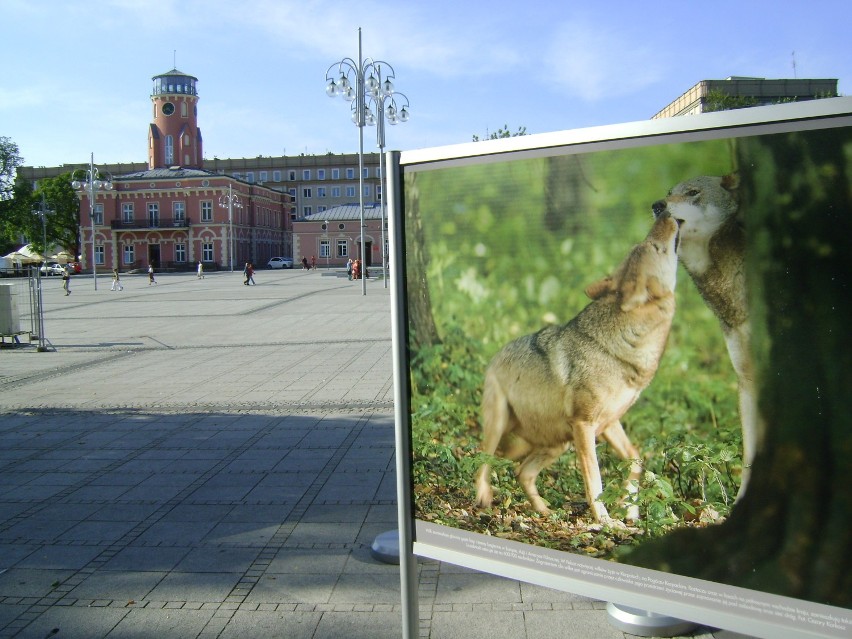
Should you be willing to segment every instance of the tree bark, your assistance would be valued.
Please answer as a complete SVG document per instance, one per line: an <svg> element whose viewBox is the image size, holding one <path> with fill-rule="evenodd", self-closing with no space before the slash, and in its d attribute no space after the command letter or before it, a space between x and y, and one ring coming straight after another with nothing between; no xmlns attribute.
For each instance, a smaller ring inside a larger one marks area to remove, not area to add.
<svg viewBox="0 0 852 639"><path fill-rule="evenodd" d="M405 207L406 265L408 284L408 298L410 341L412 347L415 351L441 342L434 320L428 284L426 277L429 260L422 224L420 208L420 194L415 174L406 181L405 192L407 203Z"/></svg>
<svg viewBox="0 0 852 639"><path fill-rule="evenodd" d="M746 219L746 266L760 411L767 425L766 441L755 460L749 489L723 524L701 530L684 530L645 544L625 559L626 563L846 608L852 606L852 408L852 268L852 208L847 160L852 148L852 135L848 128L744 138L739 141L740 191Z"/></svg>

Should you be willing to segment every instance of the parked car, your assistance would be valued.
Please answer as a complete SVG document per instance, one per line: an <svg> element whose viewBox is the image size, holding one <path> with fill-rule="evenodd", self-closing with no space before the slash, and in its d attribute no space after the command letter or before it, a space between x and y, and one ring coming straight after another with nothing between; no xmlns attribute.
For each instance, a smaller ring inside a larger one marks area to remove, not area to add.
<svg viewBox="0 0 852 639"><path fill-rule="evenodd" d="M273 269L293 269L293 261L291 258L283 257L272 257L268 262L267 267Z"/></svg>
<svg viewBox="0 0 852 639"><path fill-rule="evenodd" d="M43 264L40 269L42 275L51 276L55 275L60 276L64 275L66 272L65 267L57 263L51 263L49 264Z"/></svg>

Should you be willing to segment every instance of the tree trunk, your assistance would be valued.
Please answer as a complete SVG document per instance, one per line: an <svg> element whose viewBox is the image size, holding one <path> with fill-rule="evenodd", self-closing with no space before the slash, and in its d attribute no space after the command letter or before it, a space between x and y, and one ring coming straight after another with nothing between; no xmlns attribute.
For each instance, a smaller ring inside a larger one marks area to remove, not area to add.
<svg viewBox="0 0 852 639"><path fill-rule="evenodd" d="M841 607L852 607L852 405L849 400L852 389L852 209L847 158L852 145L850 129L837 129L746 138L738 142L742 205L745 211L747 238L746 264L760 411L767 425L766 442L756 457L748 490L725 523L702 530L684 530L641 546L624 561L655 569Z"/></svg>
<svg viewBox="0 0 852 639"><path fill-rule="evenodd" d="M419 350L427 346L438 344L440 340L434 320L426 275L429 261L422 225L420 209L420 196L415 174L406 181L405 192L407 203L405 207L406 255L406 264L408 283L408 297L410 341L413 350Z"/></svg>

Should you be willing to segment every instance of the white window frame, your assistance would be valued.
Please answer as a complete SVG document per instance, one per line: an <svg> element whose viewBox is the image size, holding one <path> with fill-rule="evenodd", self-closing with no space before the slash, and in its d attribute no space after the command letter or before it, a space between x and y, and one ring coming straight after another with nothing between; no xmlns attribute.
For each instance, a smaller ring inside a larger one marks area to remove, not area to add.
<svg viewBox="0 0 852 639"><path fill-rule="evenodd" d="M133 244L125 244L123 248L123 260L125 265L131 265L135 263L135 248Z"/></svg>
<svg viewBox="0 0 852 639"><path fill-rule="evenodd" d="M213 220L213 201L200 201L200 214L202 222L209 222Z"/></svg>
<svg viewBox="0 0 852 639"><path fill-rule="evenodd" d="M186 262L187 260L186 243L175 243L175 261L181 263Z"/></svg>
<svg viewBox="0 0 852 639"><path fill-rule="evenodd" d="M213 243L202 243L202 262L212 262L214 254L214 247Z"/></svg>

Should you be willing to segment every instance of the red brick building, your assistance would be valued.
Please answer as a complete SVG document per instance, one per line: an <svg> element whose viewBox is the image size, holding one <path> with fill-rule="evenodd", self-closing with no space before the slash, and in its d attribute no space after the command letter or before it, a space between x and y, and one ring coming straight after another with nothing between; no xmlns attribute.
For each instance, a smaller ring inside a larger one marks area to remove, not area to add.
<svg viewBox="0 0 852 639"><path fill-rule="evenodd" d="M271 256L292 255L291 196L283 191L203 169L202 134L197 122L197 78L175 69L153 77L152 120L148 127L148 169L112 177L113 190L95 192L94 215L94 255L97 268L127 270L152 264L158 269L191 269L200 260L209 268L239 268L247 261L264 265ZM82 259L84 268L91 269L92 251L92 228L88 190L81 192L81 221Z"/></svg>

